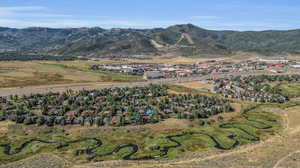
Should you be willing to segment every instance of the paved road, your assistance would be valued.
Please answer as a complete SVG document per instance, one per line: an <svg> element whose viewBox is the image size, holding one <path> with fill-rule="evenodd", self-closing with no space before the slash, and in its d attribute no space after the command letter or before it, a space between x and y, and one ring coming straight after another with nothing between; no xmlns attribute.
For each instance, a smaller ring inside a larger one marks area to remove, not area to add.
<svg viewBox="0 0 300 168"><path fill-rule="evenodd" d="M264 74L273 75L284 75L282 74L276 74L264 71L258 71L256 72L242 72L230 73L216 74L212 74L204 76L194 77L188 77L179 79L165 80L153 80L142 82L121 83L101 84L77 86L64 87L50 88L30 89L23 88L21 89L16 89L10 90L8 89L4 91L0 91L0 96L17 95L25 95L41 93L56 92L66 91L71 89L72 90L81 90L86 89L84 90L99 89L115 87L123 87L142 86L152 84L162 84L173 83L182 82L197 81L201 81L213 78L221 78L225 77L241 75L241 76L258 75Z"/></svg>
<svg viewBox="0 0 300 168"><path fill-rule="evenodd" d="M71 86L52 88L45 88L33 89L27 88L29 89L23 88L10 90L8 89L4 91L0 91L0 96L17 95L26 95L39 93L58 92L70 90L86 90L99 89L117 87L126 87L139 86L143 86L151 84L164 84L178 82L183 82L195 80L196 79L186 78L185 79L175 80L176 79L170 80L154 80L142 82L121 83L102 84L75 86ZM205 78L196 78L199 80L203 80Z"/></svg>

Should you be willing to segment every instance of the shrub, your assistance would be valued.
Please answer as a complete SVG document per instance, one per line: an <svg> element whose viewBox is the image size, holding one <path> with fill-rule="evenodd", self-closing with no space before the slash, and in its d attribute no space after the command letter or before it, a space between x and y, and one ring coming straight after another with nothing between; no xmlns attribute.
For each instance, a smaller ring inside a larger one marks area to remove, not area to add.
<svg viewBox="0 0 300 168"><path fill-rule="evenodd" d="M205 125L205 121L201 120L199 120L198 123L199 126L204 126Z"/></svg>
<svg viewBox="0 0 300 168"><path fill-rule="evenodd" d="M26 117L24 121L25 126L26 125L30 125L33 124L33 121L31 117Z"/></svg>

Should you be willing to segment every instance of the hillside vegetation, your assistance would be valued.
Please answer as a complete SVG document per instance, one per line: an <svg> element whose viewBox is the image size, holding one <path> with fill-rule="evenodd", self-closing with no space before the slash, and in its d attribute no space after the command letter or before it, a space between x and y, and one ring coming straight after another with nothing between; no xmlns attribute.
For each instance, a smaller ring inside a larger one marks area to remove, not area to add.
<svg viewBox="0 0 300 168"><path fill-rule="evenodd" d="M114 58L139 56L142 55L150 55L152 56L166 54L172 54L185 56L212 57L226 56L238 51L251 52L256 52L266 55L288 53L299 54L300 50L300 30L280 31L262 31L258 32L252 31L243 32L233 31L216 31L203 29L191 24L186 24L182 25L177 25L166 28L146 29L110 29L108 30L96 27L91 28L56 29L48 28L28 28L24 29L0 28L0 52L4 53L21 54L38 54L60 56L106 57ZM0 59L8 56L0 55Z"/></svg>

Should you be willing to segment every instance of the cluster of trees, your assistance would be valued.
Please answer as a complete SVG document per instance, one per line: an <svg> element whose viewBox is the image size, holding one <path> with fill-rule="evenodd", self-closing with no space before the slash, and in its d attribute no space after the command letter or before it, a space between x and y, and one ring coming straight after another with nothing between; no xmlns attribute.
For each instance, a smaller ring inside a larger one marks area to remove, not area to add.
<svg viewBox="0 0 300 168"><path fill-rule="evenodd" d="M169 94L167 86L155 85L144 86L146 87L124 88L111 88L99 90L90 90L92 91L83 90L78 92L70 91L62 93L56 93L38 94L27 96L12 96L0 99L0 112L1 120L7 119L18 123L44 125L52 126L53 125L59 125L76 124L93 126L111 125L121 126L129 124L138 125L136 124L154 123L166 118L175 117L193 120L199 118L204 118L224 112L230 112L232 109L229 101L222 99L200 95L181 95Z"/></svg>
<svg viewBox="0 0 300 168"><path fill-rule="evenodd" d="M233 110L231 106L230 107L230 102L226 100L217 98L215 97L209 97L201 95L193 95L190 94L186 95L170 95L162 102L168 101L168 103L163 103L167 106L163 108L172 109L174 109L171 111L176 113L177 117L181 119L182 118L192 120L194 119L207 118L210 116L225 112L229 112Z"/></svg>
<svg viewBox="0 0 300 168"><path fill-rule="evenodd" d="M257 76L253 76L241 77L242 76L233 77L230 79L223 79L215 82L215 90L219 93L226 97L233 98L238 98L244 100L248 100L258 102L263 102L284 103L289 98L282 95L282 90L276 87L272 87L269 83L274 82L284 82L282 81L291 82L296 82L300 81L300 75L281 75L277 76L267 75L261 75Z"/></svg>
<svg viewBox="0 0 300 168"><path fill-rule="evenodd" d="M263 83L274 82L284 82L282 81L295 82L300 81L300 75L295 74L293 75L262 75L254 76L240 77L242 76L233 77L232 80L234 81L246 83L252 85L258 85Z"/></svg>
<svg viewBox="0 0 300 168"><path fill-rule="evenodd" d="M106 67L106 65L102 65L96 64L97 65L92 65L90 68L91 70L96 71L105 71L117 73L120 73L132 75L142 76L144 73L145 72L144 69L140 68L134 68L130 69L126 68L121 68L120 69L121 65L111 65L109 66L114 66L117 68L115 69L111 69Z"/></svg>
<svg viewBox="0 0 300 168"><path fill-rule="evenodd" d="M70 56L53 56L47 55L31 54L13 53L1 53L0 56L0 61L25 61L40 60L57 61L66 61L79 60L79 58Z"/></svg>

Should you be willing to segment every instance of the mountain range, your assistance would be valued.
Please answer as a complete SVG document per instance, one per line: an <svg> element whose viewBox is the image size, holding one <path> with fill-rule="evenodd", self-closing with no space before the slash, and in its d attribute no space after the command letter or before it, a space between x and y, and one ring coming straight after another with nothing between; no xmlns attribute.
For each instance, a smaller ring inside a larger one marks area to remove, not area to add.
<svg viewBox="0 0 300 168"><path fill-rule="evenodd" d="M34 27L21 29L0 27L0 53L40 54L55 56L72 56L89 58L94 57L115 57L152 56L170 54L181 56L208 57L228 56L236 52L255 52L266 55L290 53L289 54L300 54L300 30L278 31L271 30L267 31L217 31L204 29L191 24L184 24L182 25L176 25L165 28L143 29L103 29L98 27L90 28L65 28L59 29Z"/></svg>

